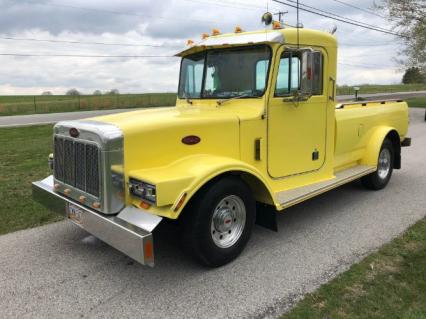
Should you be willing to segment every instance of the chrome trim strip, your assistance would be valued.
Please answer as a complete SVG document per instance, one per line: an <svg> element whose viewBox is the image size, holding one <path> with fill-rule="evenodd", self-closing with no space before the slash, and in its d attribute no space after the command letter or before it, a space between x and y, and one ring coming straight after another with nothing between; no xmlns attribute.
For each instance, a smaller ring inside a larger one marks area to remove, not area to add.
<svg viewBox="0 0 426 319"><path fill-rule="evenodd" d="M33 198L51 210L67 217L66 209L67 205L72 204L79 208L82 212L81 223L74 223L108 244L144 265L154 267L154 252L152 231L161 222L162 217L150 214L146 211L132 207L125 207L118 216L106 216L85 207L53 191L53 176L51 175L43 180L32 183ZM145 254L144 249L149 241L151 249L150 253Z"/></svg>

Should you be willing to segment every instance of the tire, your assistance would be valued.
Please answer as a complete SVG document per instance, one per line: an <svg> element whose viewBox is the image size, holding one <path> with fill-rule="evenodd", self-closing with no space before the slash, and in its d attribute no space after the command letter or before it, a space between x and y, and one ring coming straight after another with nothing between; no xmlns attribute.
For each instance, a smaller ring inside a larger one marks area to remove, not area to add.
<svg viewBox="0 0 426 319"><path fill-rule="evenodd" d="M368 189L375 190L379 190L384 188L388 183L392 175L394 163L394 149L392 141L390 139L386 138L383 143L379 154L377 171L361 178L362 184Z"/></svg>
<svg viewBox="0 0 426 319"><path fill-rule="evenodd" d="M235 177L225 177L216 181L201 191L191 203L186 214L184 219L182 239L185 250L203 265L210 267L218 267L228 263L236 258L243 250L249 240L255 220L256 210L256 203L247 184Z"/></svg>

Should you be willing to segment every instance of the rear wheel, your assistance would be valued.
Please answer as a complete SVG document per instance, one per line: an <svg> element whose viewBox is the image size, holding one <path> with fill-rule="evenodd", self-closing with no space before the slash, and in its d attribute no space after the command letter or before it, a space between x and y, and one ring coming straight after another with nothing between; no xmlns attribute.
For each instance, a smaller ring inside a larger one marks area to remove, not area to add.
<svg viewBox="0 0 426 319"><path fill-rule="evenodd" d="M186 250L199 261L206 266L217 267L225 264L236 258L244 248L250 237L255 219L255 201L252 196L250 189L244 182L235 177L225 177L212 184L208 188L201 191L190 206L187 217L184 223L183 243Z"/></svg>
<svg viewBox="0 0 426 319"><path fill-rule="evenodd" d="M392 142L387 137L383 143L380 151L378 160L377 169L374 173L365 176L361 179L362 183L365 187L369 189L376 190L383 189L388 183L391 177L393 171L394 157L394 150Z"/></svg>

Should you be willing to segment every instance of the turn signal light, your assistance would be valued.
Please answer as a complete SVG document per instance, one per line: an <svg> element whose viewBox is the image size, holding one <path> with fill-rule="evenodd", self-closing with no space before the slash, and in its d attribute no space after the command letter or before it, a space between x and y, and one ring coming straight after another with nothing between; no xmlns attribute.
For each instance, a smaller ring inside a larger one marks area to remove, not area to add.
<svg viewBox="0 0 426 319"><path fill-rule="evenodd" d="M151 205L143 201L140 201L142 202L138 205L142 208L144 209L148 209L152 206Z"/></svg>
<svg viewBox="0 0 426 319"><path fill-rule="evenodd" d="M213 29L212 31L212 35L215 36L216 36L221 34L219 29Z"/></svg>

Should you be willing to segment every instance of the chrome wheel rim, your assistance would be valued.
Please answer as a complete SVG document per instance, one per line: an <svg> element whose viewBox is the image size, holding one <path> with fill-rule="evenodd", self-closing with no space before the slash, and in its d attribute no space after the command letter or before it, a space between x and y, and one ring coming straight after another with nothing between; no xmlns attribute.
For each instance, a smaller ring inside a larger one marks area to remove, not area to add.
<svg viewBox="0 0 426 319"><path fill-rule="evenodd" d="M379 156L378 165L378 175L380 179L386 179L390 171L391 167L391 153L388 148L383 148L385 149L382 149Z"/></svg>
<svg viewBox="0 0 426 319"><path fill-rule="evenodd" d="M221 248L228 248L235 244L239 239L243 232L246 220L246 209L244 203L241 198L235 195L229 195L221 200L216 207L213 214L211 224L211 235L214 243Z"/></svg>

